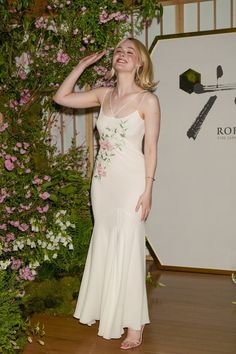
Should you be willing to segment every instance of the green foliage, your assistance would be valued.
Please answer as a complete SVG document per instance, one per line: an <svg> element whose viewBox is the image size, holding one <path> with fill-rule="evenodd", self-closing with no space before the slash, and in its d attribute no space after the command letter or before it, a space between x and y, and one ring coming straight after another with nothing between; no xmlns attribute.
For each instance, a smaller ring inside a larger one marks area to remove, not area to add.
<svg viewBox="0 0 236 354"><path fill-rule="evenodd" d="M107 53L98 64L104 70L97 70L96 66L91 67L83 73L79 83L80 87L106 85L104 74L109 67L113 48L131 30L128 15L133 11L136 15L136 29L140 30L143 25L161 14L162 8L153 0L126 1L96 0L48 0L35 14L34 9L37 3L32 0L0 0L0 187L0 346L0 352L7 354L13 353L22 347L22 334L27 328L26 313L33 311L42 311L49 306L57 313L70 313L75 294L78 290L79 280L61 280L64 275L74 275L81 276L84 265L92 230L92 219L89 196L90 181L87 177L87 150L83 147L75 148L74 144L66 155L57 155L51 143L50 130L59 107L53 103L52 96L62 81L83 56L106 49ZM23 287L37 276L37 280L27 290L28 296L24 297L25 308L22 304Z"/></svg>
<svg viewBox="0 0 236 354"><path fill-rule="evenodd" d="M24 304L25 308L25 312L28 316L34 313L43 313L56 315L66 315L73 314L78 293L80 282L80 277L65 276L65 277L58 279L48 279L41 281L36 281L28 284L26 288L26 296Z"/></svg>
<svg viewBox="0 0 236 354"><path fill-rule="evenodd" d="M24 333L27 328L27 324L26 317L22 315L22 310L21 312L23 290L22 287L17 280L15 274L11 272L0 271L0 353L9 354L16 353L18 349L22 347L25 342Z"/></svg>

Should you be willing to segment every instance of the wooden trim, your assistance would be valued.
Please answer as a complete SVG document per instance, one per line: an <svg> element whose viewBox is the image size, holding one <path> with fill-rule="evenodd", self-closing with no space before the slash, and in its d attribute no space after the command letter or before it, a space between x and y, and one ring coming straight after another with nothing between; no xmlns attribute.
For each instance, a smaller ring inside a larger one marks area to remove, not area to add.
<svg viewBox="0 0 236 354"><path fill-rule="evenodd" d="M200 26L201 28L200 23L200 2L198 2L197 5L197 31L200 31Z"/></svg>
<svg viewBox="0 0 236 354"><path fill-rule="evenodd" d="M182 272L201 273L213 274L226 275L231 275L236 270L228 270L216 269L202 268L186 267L178 266L162 265L158 257L153 250L147 239L146 241L146 246L150 254L151 255L146 256L146 260L149 261L153 261L155 264L158 270L175 271Z"/></svg>
<svg viewBox="0 0 236 354"><path fill-rule="evenodd" d="M176 4L175 18L176 20L176 33L183 33L184 31L184 5L182 4Z"/></svg>
<svg viewBox="0 0 236 354"><path fill-rule="evenodd" d="M211 35L227 33L232 33L236 32L236 28L223 28L225 29L212 30L206 31L192 32L173 34L164 35L160 36L156 36L153 41L149 49L149 53L151 53L153 49L158 41L158 40L169 39L177 38L190 37L205 35Z"/></svg>
<svg viewBox="0 0 236 354"><path fill-rule="evenodd" d="M234 4L233 0L231 0L230 5L230 26L233 27L234 18L233 14L234 16Z"/></svg>
<svg viewBox="0 0 236 354"><path fill-rule="evenodd" d="M217 27L216 21L217 23L216 19L216 15L217 17L216 12L216 0L213 0L213 25L215 31L216 29L216 25Z"/></svg>
<svg viewBox="0 0 236 354"><path fill-rule="evenodd" d="M76 137L77 137L77 133L76 120L77 120L76 118L75 109L73 112L73 119L72 117L73 121L73 136L75 147L77 146Z"/></svg>
<svg viewBox="0 0 236 354"><path fill-rule="evenodd" d="M65 153L64 148L64 124L63 117L63 113L61 113L60 116L60 126L61 142L61 153L63 154Z"/></svg>
<svg viewBox="0 0 236 354"><path fill-rule="evenodd" d="M212 0L163 0L161 1L160 1L163 6L173 5L182 4L198 3L205 2L212 2Z"/></svg>
<svg viewBox="0 0 236 354"><path fill-rule="evenodd" d="M148 26L149 25L145 24L145 30L144 28L145 34L145 45L147 49L149 45L148 41L149 43L149 38L148 34L149 34Z"/></svg>

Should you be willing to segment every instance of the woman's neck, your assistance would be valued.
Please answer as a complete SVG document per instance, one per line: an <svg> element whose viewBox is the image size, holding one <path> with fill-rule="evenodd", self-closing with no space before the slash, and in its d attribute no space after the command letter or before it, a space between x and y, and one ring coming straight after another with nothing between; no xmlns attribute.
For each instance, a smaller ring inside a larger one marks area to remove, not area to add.
<svg viewBox="0 0 236 354"><path fill-rule="evenodd" d="M136 85L133 75L131 76L126 73L124 74L119 74L117 77L117 84L115 89L117 96L119 96L120 97L125 95L128 94L139 91L140 90L139 86Z"/></svg>

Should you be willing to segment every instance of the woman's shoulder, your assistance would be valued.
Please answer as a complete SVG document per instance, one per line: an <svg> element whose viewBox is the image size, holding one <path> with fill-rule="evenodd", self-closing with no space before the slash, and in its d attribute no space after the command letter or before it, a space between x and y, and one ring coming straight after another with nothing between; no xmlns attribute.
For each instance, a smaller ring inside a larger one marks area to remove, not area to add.
<svg viewBox="0 0 236 354"><path fill-rule="evenodd" d="M156 93L149 91L144 91L144 99L142 101L142 106L147 106L151 105L152 106L157 106L155 105L159 104L159 99L157 95L156 94Z"/></svg>
<svg viewBox="0 0 236 354"><path fill-rule="evenodd" d="M98 87L100 88L96 88L95 87L94 92L96 92L96 94L100 102L104 102L103 101L105 97L112 89L111 87Z"/></svg>

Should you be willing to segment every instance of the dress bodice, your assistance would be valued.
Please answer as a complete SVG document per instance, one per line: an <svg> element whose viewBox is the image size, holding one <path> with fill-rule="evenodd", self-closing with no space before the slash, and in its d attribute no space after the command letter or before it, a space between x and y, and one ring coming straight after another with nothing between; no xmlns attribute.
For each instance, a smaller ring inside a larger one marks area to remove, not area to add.
<svg viewBox="0 0 236 354"><path fill-rule="evenodd" d="M96 161L95 168L95 177L103 175L106 173L108 168L112 161L120 155L125 156L130 156L130 154L137 154L138 156L142 155L142 143L144 135L145 129L144 124L144 120L140 116L139 112L135 111L130 114L126 116L121 118L117 118L105 115L101 109L96 125L99 133L99 150Z"/></svg>

